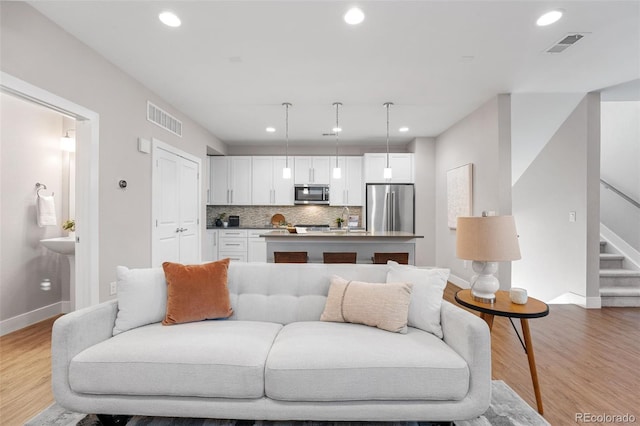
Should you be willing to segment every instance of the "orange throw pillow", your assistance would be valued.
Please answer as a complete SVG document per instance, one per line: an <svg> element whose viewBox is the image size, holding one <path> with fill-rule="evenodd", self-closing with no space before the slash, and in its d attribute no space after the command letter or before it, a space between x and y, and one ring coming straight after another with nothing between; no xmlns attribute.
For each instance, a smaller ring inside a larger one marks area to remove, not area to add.
<svg viewBox="0 0 640 426"><path fill-rule="evenodd" d="M227 318L233 314L227 284L227 275L229 262L229 258L218 261L199 265L184 265L176 263L164 262L163 267L167 283L167 306L166 315L162 325L168 325L212 319Z"/></svg>

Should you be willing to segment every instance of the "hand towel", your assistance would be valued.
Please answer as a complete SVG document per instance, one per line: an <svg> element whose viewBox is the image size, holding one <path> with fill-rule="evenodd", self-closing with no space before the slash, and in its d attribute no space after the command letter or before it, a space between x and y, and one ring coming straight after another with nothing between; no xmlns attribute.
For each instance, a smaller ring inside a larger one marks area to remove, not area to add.
<svg viewBox="0 0 640 426"><path fill-rule="evenodd" d="M38 226L42 227L47 226L56 226L57 222L56 213L53 195L47 196L38 195L36 204L37 208L37 220Z"/></svg>

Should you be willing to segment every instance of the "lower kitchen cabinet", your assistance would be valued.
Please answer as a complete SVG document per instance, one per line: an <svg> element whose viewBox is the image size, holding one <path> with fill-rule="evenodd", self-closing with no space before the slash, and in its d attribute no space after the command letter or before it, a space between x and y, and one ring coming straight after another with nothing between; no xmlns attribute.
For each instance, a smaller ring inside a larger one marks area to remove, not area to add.
<svg viewBox="0 0 640 426"><path fill-rule="evenodd" d="M216 230L219 234L217 241L218 259L230 258L231 261L250 262L266 262L267 257L266 250L266 240L258 236L266 231L262 229L251 230L232 228L223 228Z"/></svg>
<svg viewBox="0 0 640 426"><path fill-rule="evenodd" d="M219 252L218 248L219 244L219 233L217 229L206 229L206 239L205 248L203 252L202 258L203 262L208 262L215 261L219 260Z"/></svg>
<svg viewBox="0 0 640 426"><path fill-rule="evenodd" d="M248 262L267 262L267 252L266 241L264 237L258 236L266 231L264 230L250 230L248 233Z"/></svg>

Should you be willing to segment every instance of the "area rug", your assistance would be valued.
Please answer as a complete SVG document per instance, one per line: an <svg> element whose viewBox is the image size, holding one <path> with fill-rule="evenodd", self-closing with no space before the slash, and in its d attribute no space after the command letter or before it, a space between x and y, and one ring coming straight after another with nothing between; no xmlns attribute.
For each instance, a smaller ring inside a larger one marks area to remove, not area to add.
<svg viewBox="0 0 640 426"><path fill-rule="evenodd" d="M527 426L550 425L540 415L523 400L507 385L502 381L493 381L491 404L488 410L481 416L473 420L453 422L457 426ZM134 416L125 425L130 426L348 426L352 425L365 426L383 425L388 426L427 426L431 423L423 422L399 422L389 423L361 422L327 422L305 421L249 421L152 417ZM54 404L34 418L26 423L26 426L99 426L101 422L93 415L69 412L58 405Z"/></svg>

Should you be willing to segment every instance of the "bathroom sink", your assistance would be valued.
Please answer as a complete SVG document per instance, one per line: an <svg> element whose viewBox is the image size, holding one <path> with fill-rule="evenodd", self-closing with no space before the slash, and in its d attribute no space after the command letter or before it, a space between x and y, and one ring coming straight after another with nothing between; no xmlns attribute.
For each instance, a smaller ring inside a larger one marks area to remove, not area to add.
<svg viewBox="0 0 640 426"><path fill-rule="evenodd" d="M52 238L40 240L41 244L50 250L60 254L67 255L74 255L75 251L75 237L58 237L56 238Z"/></svg>

